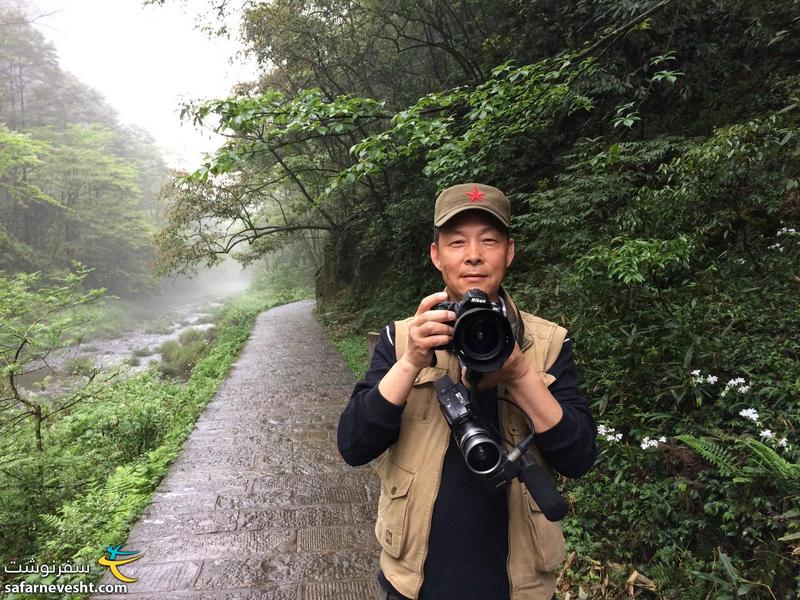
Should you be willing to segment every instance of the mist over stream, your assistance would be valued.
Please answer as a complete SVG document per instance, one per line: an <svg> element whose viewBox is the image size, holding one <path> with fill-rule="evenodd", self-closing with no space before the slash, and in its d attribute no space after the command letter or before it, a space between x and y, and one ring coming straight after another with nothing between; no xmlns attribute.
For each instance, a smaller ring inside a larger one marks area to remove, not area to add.
<svg viewBox="0 0 800 600"><path fill-rule="evenodd" d="M117 377L125 377L140 372L161 361L161 349L164 343L173 340L177 341L188 330L206 331L214 327L225 301L244 292L252 281L253 273L242 269L234 263L229 262L223 265L200 273L194 278L179 276L161 282L156 293L136 298L121 299L112 297L105 299L106 306L122 305L125 315L117 327L97 333L74 332L81 338L80 343L52 352L36 371L19 378L22 387L48 396L68 392L73 387L82 385L84 378L69 372L71 364L100 369L103 377L118 370ZM91 331L91 323L87 323L86 331Z"/></svg>

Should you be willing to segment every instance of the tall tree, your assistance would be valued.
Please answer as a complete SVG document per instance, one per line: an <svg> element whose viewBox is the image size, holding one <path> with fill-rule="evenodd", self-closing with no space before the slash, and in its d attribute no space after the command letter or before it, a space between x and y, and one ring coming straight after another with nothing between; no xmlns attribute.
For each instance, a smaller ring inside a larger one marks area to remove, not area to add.
<svg viewBox="0 0 800 600"><path fill-rule="evenodd" d="M87 281L92 285L113 285L116 290L134 292L146 281L152 226L139 206L140 192L138 185L139 174L136 164L111 154L114 132L99 126L70 125L64 131L36 130L36 136L47 141L52 147L49 159L40 170L39 180L43 189L60 203L42 215L39 227L42 236L37 242L49 255L60 256L69 261L76 260L88 265L102 265L102 269L92 273Z"/></svg>

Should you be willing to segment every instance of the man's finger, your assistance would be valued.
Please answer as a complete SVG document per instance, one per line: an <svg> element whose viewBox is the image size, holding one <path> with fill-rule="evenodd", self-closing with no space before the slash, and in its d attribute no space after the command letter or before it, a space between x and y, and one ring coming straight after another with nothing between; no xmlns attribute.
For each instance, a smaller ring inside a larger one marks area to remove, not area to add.
<svg viewBox="0 0 800 600"><path fill-rule="evenodd" d="M442 335L451 336L453 328L445 323L433 321L427 321L416 327L416 337L422 339L434 335Z"/></svg>
<svg viewBox="0 0 800 600"><path fill-rule="evenodd" d="M448 296L447 292L437 292L426 297L422 300L416 312L415 316L419 316L424 313L428 311L432 308L437 304L446 300Z"/></svg>
<svg viewBox="0 0 800 600"><path fill-rule="evenodd" d="M439 310L431 310L427 311L421 315L419 315L419 319L420 324L428 322L438 322L445 323L456 320L456 316L454 312L449 310L437 309Z"/></svg>
<svg viewBox="0 0 800 600"><path fill-rule="evenodd" d="M437 348L441 346L445 346L451 341L451 336L438 334L439 335L432 335L419 340L418 345L422 348L428 350Z"/></svg>

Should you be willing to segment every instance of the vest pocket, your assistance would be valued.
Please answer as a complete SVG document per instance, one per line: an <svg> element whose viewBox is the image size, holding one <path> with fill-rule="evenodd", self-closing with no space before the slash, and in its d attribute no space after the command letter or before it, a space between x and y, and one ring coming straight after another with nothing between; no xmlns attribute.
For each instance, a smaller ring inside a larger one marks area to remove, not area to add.
<svg viewBox="0 0 800 600"><path fill-rule="evenodd" d="M565 541L560 524L549 521L529 494L525 492L527 499L528 518L534 544L534 549L537 556L536 565L537 570L547 572L555 571L565 557Z"/></svg>
<svg viewBox="0 0 800 600"><path fill-rule="evenodd" d="M414 472L400 465L389 456L382 466L381 489L375 531L376 537L383 548L390 556L397 558L401 555L406 531L405 524L408 506L408 493L414 477Z"/></svg>

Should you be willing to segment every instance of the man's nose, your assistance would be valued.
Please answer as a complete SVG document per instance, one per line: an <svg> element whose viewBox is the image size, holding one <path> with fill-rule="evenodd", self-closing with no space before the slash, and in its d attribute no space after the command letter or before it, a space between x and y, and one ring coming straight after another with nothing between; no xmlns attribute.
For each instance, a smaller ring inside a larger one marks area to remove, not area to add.
<svg viewBox="0 0 800 600"><path fill-rule="evenodd" d="M467 254L466 252L465 262L470 265L476 265L482 263L482 253L480 243L469 243L467 249Z"/></svg>

